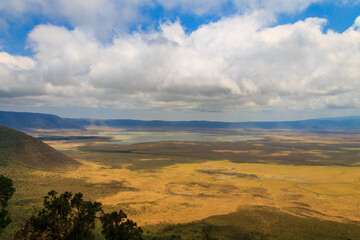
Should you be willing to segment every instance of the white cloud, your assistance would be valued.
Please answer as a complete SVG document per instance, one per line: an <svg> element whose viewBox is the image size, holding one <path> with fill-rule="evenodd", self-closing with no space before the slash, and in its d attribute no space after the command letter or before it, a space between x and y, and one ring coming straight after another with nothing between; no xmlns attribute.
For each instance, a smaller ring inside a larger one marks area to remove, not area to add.
<svg viewBox="0 0 360 240"><path fill-rule="evenodd" d="M66 23L75 28L78 27L93 31L100 40L109 40L114 33L127 31L129 25L133 26L150 20L152 16L143 15L142 8L150 9L161 6L167 10L202 16L209 15L223 16L225 14L242 14L251 11L265 11L269 14L286 12L291 13L301 11L313 3L325 1L323 0L232 0L227 1L219 0L198 0L196 1L188 0L87 0L13 0L9 1L0 1L0 5L1 21L24 22L28 21L27 16L44 16L53 22L62 24ZM231 11L225 10L231 6Z"/></svg>
<svg viewBox="0 0 360 240"><path fill-rule="evenodd" d="M29 46L37 53L33 58L13 56L6 53L0 53L0 97L2 102L27 101L31 103L44 103L52 105L73 105L93 107L116 107L122 109L147 109L199 111L230 111L242 109L294 109L359 108L360 70L360 34L357 19L352 27L343 33L323 32L322 28L326 23L325 19L312 18L292 24L270 27L274 20L262 11L240 16L238 15L205 25L187 35L179 22L163 23L160 30L148 33L138 32L119 35L110 43L104 44L97 40L93 32L80 27L71 30L61 27L50 25L37 26L29 35Z"/></svg>
<svg viewBox="0 0 360 240"><path fill-rule="evenodd" d="M33 30L29 35L30 45L37 54L35 56L38 62L38 69L43 79L55 85L64 85L73 84L77 85L77 79L86 73L97 55L100 48L98 42L95 38L92 33L88 33L78 29L70 31L63 27L59 27L50 25L40 25Z"/></svg>
<svg viewBox="0 0 360 240"><path fill-rule="evenodd" d="M10 1L0 1L0 20L5 22L10 20L14 22L20 22L24 23L29 20L26 17L35 15L38 16L44 16L56 23L66 23L75 28L78 27L86 29L86 31L93 31L98 38L102 40L108 40L119 31L127 30L127 26L131 23L143 22L146 19L140 15L140 7L151 5L151 0L75 0L77 1L69 0L12 0Z"/></svg>
<svg viewBox="0 0 360 240"><path fill-rule="evenodd" d="M1 1L0 4L0 11L4 11L10 14L18 16L26 12L34 12L39 11L43 8L47 6L48 4L46 0L14 0L10 1Z"/></svg>
<svg viewBox="0 0 360 240"><path fill-rule="evenodd" d="M79 0L75 1L71 0L57 0L61 11L57 11L57 13L68 19L72 26L77 27L83 27L89 30L93 30L98 38L102 40L109 38L114 31L116 32L120 30L127 30L127 26L131 23L144 21L144 17L139 12L140 8L145 5L149 5L152 1L148 0Z"/></svg>
<svg viewBox="0 0 360 240"><path fill-rule="evenodd" d="M36 62L30 58L28 57L17 56L13 56L9 54L4 52L0 52L0 63L1 65L5 65L8 69L19 70L29 70L35 68L36 64Z"/></svg>
<svg viewBox="0 0 360 240"><path fill-rule="evenodd" d="M5 52L0 52L0 102L12 102L14 98L25 98L29 96L40 96L43 92L43 88L41 82L36 79L36 61L28 57L13 56Z"/></svg>

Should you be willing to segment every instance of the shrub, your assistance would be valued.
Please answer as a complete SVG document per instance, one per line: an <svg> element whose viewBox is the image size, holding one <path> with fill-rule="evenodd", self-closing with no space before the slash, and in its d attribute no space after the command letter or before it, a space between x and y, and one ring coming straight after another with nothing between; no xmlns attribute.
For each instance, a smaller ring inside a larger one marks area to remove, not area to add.
<svg viewBox="0 0 360 240"><path fill-rule="evenodd" d="M102 233L107 240L142 240L142 234L143 232L141 228L136 226L138 225L131 220L127 219L127 215L121 210L118 212L115 211L109 214L103 214L100 218L102 225Z"/></svg>
<svg viewBox="0 0 360 240"><path fill-rule="evenodd" d="M44 208L40 211L34 214L28 219L23 227L15 233L14 240L26 239L27 240L36 240L41 239L58 240L62 239L67 240L90 240L95 239L93 232L98 213L101 214L100 219L103 227L102 232L106 239L115 240L142 240L142 230L134 221L127 219L126 215L123 211L115 212L108 214L104 213L99 202L84 201L82 193L73 194L69 192L65 192L58 197L56 191L51 191L44 198Z"/></svg>
<svg viewBox="0 0 360 240"><path fill-rule="evenodd" d="M11 222L11 220L6 209L8 202L11 198L15 192L15 188L13 187L13 183L11 179L6 177L2 175L0 175L0 230L2 230L6 228Z"/></svg>

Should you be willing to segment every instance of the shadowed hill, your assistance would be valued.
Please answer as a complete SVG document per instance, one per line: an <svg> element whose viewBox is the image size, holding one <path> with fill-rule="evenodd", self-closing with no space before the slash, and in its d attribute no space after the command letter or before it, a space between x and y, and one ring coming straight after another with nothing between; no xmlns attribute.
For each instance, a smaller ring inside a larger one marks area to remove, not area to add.
<svg viewBox="0 0 360 240"><path fill-rule="evenodd" d="M352 240L359 239L360 233L360 223L347 220L343 222L336 222L317 218L309 216L298 216L281 211L273 207L259 206L242 206L237 212L229 214L223 215L212 216L202 220L185 224L169 225L159 229L152 236L159 240L172 239L181 239L185 240L196 239L201 239L201 229L209 229L216 238L207 238L210 239L233 240L278 240L282 239L295 240L307 240L311 239L322 240L336 240L343 239Z"/></svg>
<svg viewBox="0 0 360 240"><path fill-rule="evenodd" d="M41 141L22 132L17 131L6 127L0 126L0 165L6 165L13 162L34 168L48 168L63 167L71 165L75 166L81 164L51 147Z"/></svg>

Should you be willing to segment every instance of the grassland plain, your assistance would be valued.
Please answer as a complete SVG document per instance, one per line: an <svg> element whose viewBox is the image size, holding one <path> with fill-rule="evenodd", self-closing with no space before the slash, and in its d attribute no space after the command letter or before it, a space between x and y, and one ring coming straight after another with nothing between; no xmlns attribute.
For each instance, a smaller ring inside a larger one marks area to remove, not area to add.
<svg viewBox="0 0 360 240"><path fill-rule="evenodd" d="M58 136L56 140L45 141L57 149L67 149L62 152L79 161L82 165L65 170L59 169L49 171L9 165L0 169L0 174L4 173L14 179L17 191L9 208L16 219L12 227L24 220L24 216L33 211L32 206L39 206L43 196L50 190L83 192L86 198L103 202L107 210L123 209L133 219L146 228L148 236L154 236L160 239L180 236L184 239L196 239L203 226L211 225L215 233L222 239L356 239L360 234L360 164L359 134L319 134L283 131L250 133L262 138L250 141L230 142L153 142L128 145L111 144L111 138L83 136L98 136L99 130L67 132L37 131L38 136ZM237 134L236 130L227 134Z"/></svg>

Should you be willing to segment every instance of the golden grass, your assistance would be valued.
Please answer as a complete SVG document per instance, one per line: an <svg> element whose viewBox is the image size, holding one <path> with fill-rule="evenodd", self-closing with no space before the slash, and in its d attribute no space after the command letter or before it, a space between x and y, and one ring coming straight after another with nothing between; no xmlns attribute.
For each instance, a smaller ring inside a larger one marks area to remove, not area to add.
<svg viewBox="0 0 360 240"><path fill-rule="evenodd" d="M279 156L288 156L293 152L289 151L283 151L279 152L270 154L268 155L276 157Z"/></svg>
<svg viewBox="0 0 360 240"><path fill-rule="evenodd" d="M212 150L213 152L226 153L233 153L237 154L242 153L247 153L248 151L233 150Z"/></svg>
<svg viewBox="0 0 360 240"><path fill-rule="evenodd" d="M343 143L349 143L354 141L351 140L359 138L358 137L358 135L347 135L337 134L334 138L334 135L323 135L300 133L295 132L291 131L287 131L283 132L265 132L260 134L260 136L275 141L295 142L308 143L315 143L332 144L338 144L340 139Z"/></svg>
<svg viewBox="0 0 360 240"><path fill-rule="evenodd" d="M132 171L128 169L113 169L103 164L84 161L78 159L84 165L72 171L51 173L53 178L55 173L63 178L80 179L90 184L102 184L114 181L125 181L130 190L122 190L107 196L95 199L114 209L124 206L130 209L131 217L142 225L155 224L163 222L172 223L181 223L201 219L213 215L232 213L240 206L247 205L261 205L274 206L285 211L291 211L292 207L305 206L312 211L309 215L332 220L343 221L342 217L356 221L360 221L360 212L354 211L360 208L360 172L358 167L325 166L292 166L269 164L234 163L224 160L193 164L176 164L155 172ZM33 175L45 176L49 174L42 171L35 171ZM241 177L251 175L257 177Z"/></svg>
<svg viewBox="0 0 360 240"><path fill-rule="evenodd" d="M63 189L70 187L82 192L93 200L101 201L108 208L114 210L125 209L129 216L141 225L157 224L162 222L173 223L182 223L205 218L212 215L226 214L234 212L240 207L250 205L258 205L273 206L293 214L300 214L295 209L299 207L309 211L299 211L303 214L336 221L360 221L360 164L351 167L339 166L305 166L279 165L272 163L235 163L225 160L200 161L195 163L183 163L159 168L153 171L130 170L132 162L120 163L118 168L105 164L100 153L84 152L76 155L83 166L74 169L54 172L49 172L37 170L28 170L26 179L19 175L17 186L17 199L25 199L36 194L40 197L53 186ZM287 133L266 133L261 136L277 141L288 141L313 143L336 143L337 139L310 135L299 134L287 135ZM75 149L88 143L65 141L48 141L47 143L56 148L66 148ZM149 161L172 161L169 155L162 157L144 154L133 156L131 160L144 162ZM308 160L316 162L328 156L321 150L309 150L301 152L314 155L314 159ZM228 153L241 154L250 152L236 149L228 150L225 145L224 149L216 150L209 150L215 153ZM273 157L286 157L294 152L288 151L279 151L268 154ZM110 186L112 182L124 182L125 189L114 189ZM83 186L101 186L107 194L98 194L90 187ZM33 178L32 188L20 184ZM263 154L260 150L251 149L250 155L258 155ZM129 157L120 153L112 156L116 158ZM85 160L90 154L95 162ZM196 143L174 142L176 144L194 144ZM357 148L344 148L344 150L360 150ZM62 179L67 179L67 185L62 184ZM265 144L253 143L259 148ZM70 186L70 179L74 184ZM93 131L99 130L94 127ZM98 155L99 159L94 160Z"/></svg>
<svg viewBox="0 0 360 240"><path fill-rule="evenodd" d="M143 161L150 161L159 160L157 161L171 160L170 158L141 158L138 160Z"/></svg>
<svg viewBox="0 0 360 240"><path fill-rule="evenodd" d="M341 149L352 151L360 151L360 148L343 148Z"/></svg>
<svg viewBox="0 0 360 240"><path fill-rule="evenodd" d="M51 146L56 149L74 149L85 146L87 144L83 143L79 142L80 143L72 143L68 141L63 141L60 140L56 141L43 141L47 144Z"/></svg>

